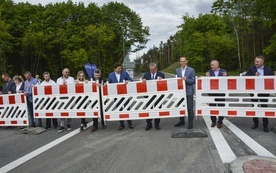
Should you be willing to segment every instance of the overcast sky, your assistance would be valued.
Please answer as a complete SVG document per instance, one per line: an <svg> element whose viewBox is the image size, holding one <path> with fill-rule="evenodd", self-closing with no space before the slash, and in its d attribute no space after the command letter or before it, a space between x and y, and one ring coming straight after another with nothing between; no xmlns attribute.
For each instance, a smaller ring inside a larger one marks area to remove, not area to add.
<svg viewBox="0 0 276 173"><path fill-rule="evenodd" d="M136 55L140 56L150 48L154 46L158 47L161 41L165 42L170 36L175 34L177 30L177 26L182 23L182 16L187 13L191 16L197 17L200 13L204 14L210 12L214 0L117 0L117 2L123 2L127 6L138 14L139 14L142 19L143 25L150 27L150 32L149 41L147 45L146 44L147 48L141 51L136 54L131 54L130 57L133 60L136 56ZM25 2L27 1L32 4L36 4L40 3L43 5L50 3L61 2L64 0L13 0L15 3L20 2ZM94 2L101 6L105 3L111 2L108 0L73 0L73 2L84 2L86 6L89 2Z"/></svg>

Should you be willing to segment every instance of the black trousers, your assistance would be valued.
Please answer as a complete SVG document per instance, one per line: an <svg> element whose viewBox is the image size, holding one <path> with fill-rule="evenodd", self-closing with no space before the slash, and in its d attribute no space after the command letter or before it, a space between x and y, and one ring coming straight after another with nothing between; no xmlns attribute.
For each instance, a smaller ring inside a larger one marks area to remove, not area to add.
<svg viewBox="0 0 276 173"><path fill-rule="evenodd" d="M58 123L57 118L51 118L53 119L48 118L50 119L46 119L46 127L51 127L51 120L52 122L54 127L56 128L58 125Z"/></svg>
<svg viewBox="0 0 276 173"><path fill-rule="evenodd" d="M266 102L269 100L265 99L251 99L252 102L260 102L258 101L262 102ZM268 118L263 118L263 125L266 126L268 125ZM257 118L253 118L253 120L254 124L258 125L259 123L259 119ZM258 94L258 96L263 97L269 97L269 94ZM260 107L267 107L267 104L261 104Z"/></svg>
<svg viewBox="0 0 276 173"><path fill-rule="evenodd" d="M147 119L146 121L148 126L152 126L152 121L153 119ZM157 125L161 124L160 123L160 119L154 119L154 124Z"/></svg>
<svg viewBox="0 0 276 173"><path fill-rule="evenodd" d="M191 126L192 128L193 124L194 115L193 106L193 95L187 95L186 98L187 96L187 100L188 116L188 126ZM185 123L184 117L180 117L180 121L181 123Z"/></svg>

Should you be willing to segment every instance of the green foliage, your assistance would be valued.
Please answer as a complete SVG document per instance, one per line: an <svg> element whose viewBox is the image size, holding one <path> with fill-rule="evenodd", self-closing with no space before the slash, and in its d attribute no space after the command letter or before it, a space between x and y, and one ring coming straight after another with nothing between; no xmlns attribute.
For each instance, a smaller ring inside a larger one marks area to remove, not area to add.
<svg viewBox="0 0 276 173"><path fill-rule="evenodd" d="M83 64L87 62L94 63L101 69L103 74L106 75L113 70L112 66L115 62L123 60L123 40L125 44L125 53L142 49L147 42L147 37L149 34L147 27L143 26L140 16L122 3L111 2L101 7L94 3L91 3L86 6L82 2L76 3L71 0L65 2L55 3L51 3L44 6L40 5L34 5L27 3L15 3L10 0L0 0L0 58L2 71L9 71L12 75L17 74L21 74L28 70L36 74L41 74L45 71L49 71L53 79L59 77L63 68L68 67L74 76L76 72L84 69ZM132 50L131 47L136 47Z"/></svg>

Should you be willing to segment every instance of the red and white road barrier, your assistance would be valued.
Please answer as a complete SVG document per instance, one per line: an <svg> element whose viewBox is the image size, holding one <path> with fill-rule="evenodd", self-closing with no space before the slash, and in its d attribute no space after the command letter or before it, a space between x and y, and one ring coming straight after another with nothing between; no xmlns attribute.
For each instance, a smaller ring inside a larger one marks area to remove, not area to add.
<svg viewBox="0 0 276 173"><path fill-rule="evenodd" d="M213 116L221 116L244 117L259 117L276 118L276 76L264 76L260 77L252 76L236 76L234 77L201 77L197 79L196 88L196 114L200 116L202 115Z"/></svg>
<svg viewBox="0 0 276 173"><path fill-rule="evenodd" d="M164 118L180 117L186 115L186 99L185 84L183 80L178 78L170 78L172 79L153 80L149 80L145 82L140 81L138 82L129 82L128 84L120 83L113 84L109 84L103 87L103 100L103 107L104 117L106 121L125 120L137 120L141 119Z"/></svg>
<svg viewBox="0 0 276 173"><path fill-rule="evenodd" d="M33 87L33 94L34 114L35 118L98 118L99 114L99 96L97 84L96 82L89 82L77 84L73 83L65 85L53 84L55 85L37 85Z"/></svg>
<svg viewBox="0 0 276 173"><path fill-rule="evenodd" d="M28 116L28 111L26 101L26 97L22 94L9 94L5 95L0 95L0 126L27 126L29 125Z"/></svg>

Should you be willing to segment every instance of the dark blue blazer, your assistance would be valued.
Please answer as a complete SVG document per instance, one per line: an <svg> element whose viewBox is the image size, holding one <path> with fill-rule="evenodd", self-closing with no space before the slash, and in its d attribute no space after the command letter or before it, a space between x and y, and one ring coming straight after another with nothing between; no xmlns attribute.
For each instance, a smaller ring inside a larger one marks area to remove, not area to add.
<svg viewBox="0 0 276 173"><path fill-rule="evenodd" d="M163 78L164 80L165 76L162 72L157 71L156 76L155 74L155 79L157 79L159 77ZM143 79L150 80L151 80L151 72L146 72L143 77Z"/></svg>
<svg viewBox="0 0 276 173"><path fill-rule="evenodd" d="M130 77L128 73L124 71L122 71L120 76L120 80L118 82L115 74L115 72L111 72L109 75L108 80L109 83L122 83L123 81L124 80L133 81Z"/></svg>
<svg viewBox="0 0 276 173"><path fill-rule="evenodd" d="M11 93L16 93L16 85L12 79L11 79L6 83L4 84L3 93L4 94L8 94L9 90Z"/></svg>
<svg viewBox="0 0 276 173"><path fill-rule="evenodd" d="M248 72L247 70L246 76L255 76L255 75L257 71L257 70L256 66L251 66L250 68L249 66ZM266 66L264 66L264 76L274 75L274 73L270 67Z"/></svg>
<svg viewBox="0 0 276 173"><path fill-rule="evenodd" d="M222 69L220 68L218 75L219 76L223 76L223 72L228 72L224 69ZM208 70L208 71L210 74L210 76L215 76L215 74L213 70ZM228 77L228 74L227 75Z"/></svg>

